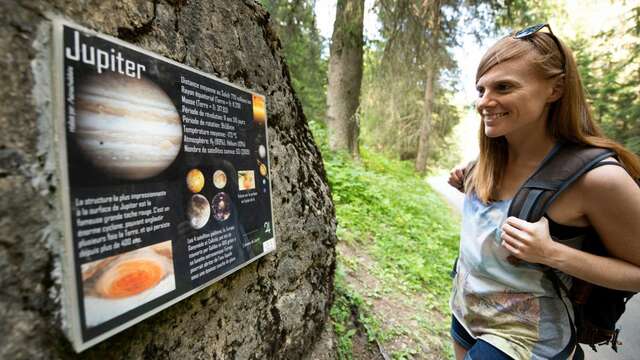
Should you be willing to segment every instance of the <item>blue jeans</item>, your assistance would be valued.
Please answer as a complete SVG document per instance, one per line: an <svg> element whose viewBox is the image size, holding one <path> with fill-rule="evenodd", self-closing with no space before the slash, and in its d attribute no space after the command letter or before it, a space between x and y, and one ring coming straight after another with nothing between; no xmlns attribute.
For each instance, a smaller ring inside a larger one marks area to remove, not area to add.
<svg viewBox="0 0 640 360"><path fill-rule="evenodd" d="M467 350L464 360L512 360L512 358L497 348L481 339L474 339L457 320L454 316L452 316L451 335L454 340L461 346Z"/></svg>

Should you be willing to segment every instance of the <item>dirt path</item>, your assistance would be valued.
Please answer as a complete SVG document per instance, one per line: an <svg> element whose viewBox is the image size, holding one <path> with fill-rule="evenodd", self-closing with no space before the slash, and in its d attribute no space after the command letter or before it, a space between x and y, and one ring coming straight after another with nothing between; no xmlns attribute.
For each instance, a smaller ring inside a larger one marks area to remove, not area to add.
<svg viewBox="0 0 640 360"><path fill-rule="evenodd" d="M443 359L447 357L445 348L448 347L449 338L436 331L434 324L441 324L446 321L445 316L435 310L427 309L427 301L424 295L405 291L386 284L376 276L376 263L368 254L359 249L355 249L339 241L337 248L338 254L346 265L346 280L350 287L362 296L366 303L369 304L374 316L380 321L383 332L389 336L382 341L381 346L385 355L389 358L422 359ZM354 352L354 359L365 359L360 357Z"/></svg>

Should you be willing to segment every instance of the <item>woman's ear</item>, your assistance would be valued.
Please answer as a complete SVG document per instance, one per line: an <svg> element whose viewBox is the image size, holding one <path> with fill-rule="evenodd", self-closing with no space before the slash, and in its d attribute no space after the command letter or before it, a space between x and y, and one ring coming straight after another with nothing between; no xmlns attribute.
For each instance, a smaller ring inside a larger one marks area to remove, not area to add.
<svg viewBox="0 0 640 360"><path fill-rule="evenodd" d="M562 96L564 92L565 82L565 74L561 74L559 75L554 77L552 81L553 87L552 92L550 96L547 101L548 103L552 103L560 99Z"/></svg>

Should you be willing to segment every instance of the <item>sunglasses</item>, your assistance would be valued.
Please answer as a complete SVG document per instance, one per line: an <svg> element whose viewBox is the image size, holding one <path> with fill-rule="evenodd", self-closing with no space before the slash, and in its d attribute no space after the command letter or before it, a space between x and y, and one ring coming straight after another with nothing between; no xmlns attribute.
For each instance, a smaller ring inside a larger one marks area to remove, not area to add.
<svg viewBox="0 0 640 360"><path fill-rule="evenodd" d="M565 59L563 50L557 37L553 33L551 29L549 24L544 24L540 23L542 24L537 24L523 29L515 33L513 36L514 39L518 39L525 40L531 38L536 33L546 27L548 30L548 34L552 39L555 43L561 54L563 62L562 63L563 70L565 66Z"/></svg>

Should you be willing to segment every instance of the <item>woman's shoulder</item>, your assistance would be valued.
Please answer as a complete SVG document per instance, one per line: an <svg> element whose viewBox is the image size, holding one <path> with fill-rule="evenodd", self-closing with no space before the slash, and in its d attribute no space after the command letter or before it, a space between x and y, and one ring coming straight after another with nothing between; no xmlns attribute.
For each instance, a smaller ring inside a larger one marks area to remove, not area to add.
<svg viewBox="0 0 640 360"><path fill-rule="evenodd" d="M596 167L585 174L580 182L580 187L586 195L594 196L597 198L601 196L611 195L611 192L624 192L636 190L640 192L638 185L621 164L615 158L607 158Z"/></svg>
<svg viewBox="0 0 640 360"><path fill-rule="evenodd" d="M625 217L632 215L636 220L640 215L640 188L638 184L622 166L614 164L615 159L605 159L606 165L599 166L586 173L577 184L576 193L582 205L582 213L585 214L591 223L597 222L597 219L605 219L611 223L617 223L620 217Z"/></svg>
<svg viewBox="0 0 640 360"><path fill-rule="evenodd" d="M640 216L640 187L622 166L609 164L597 167L585 174L578 183L583 212L590 224L596 231L609 253L616 257L640 265L640 244L637 240L640 235L640 224L637 220Z"/></svg>

